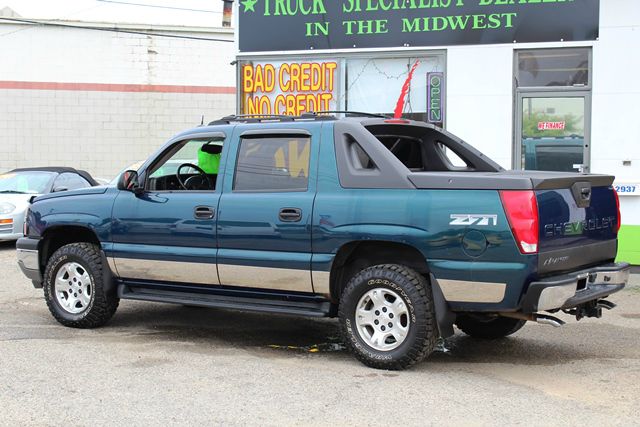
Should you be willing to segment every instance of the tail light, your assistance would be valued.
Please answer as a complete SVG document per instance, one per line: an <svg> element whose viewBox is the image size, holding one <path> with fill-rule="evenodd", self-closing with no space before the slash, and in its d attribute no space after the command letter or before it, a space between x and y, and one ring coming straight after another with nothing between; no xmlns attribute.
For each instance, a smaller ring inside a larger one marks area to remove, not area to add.
<svg viewBox="0 0 640 427"><path fill-rule="evenodd" d="M614 186L613 191L616 204L617 214L617 219L615 229L616 234L618 233L621 226L621 216L620 207L619 196Z"/></svg>
<svg viewBox="0 0 640 427"><path fill-rule="evenodd" d="M539 228L539 223L537 203L535 193L529 189L525 191L500 191L499 194L512 232L521 253L526 254L533 254L538 252Z"/></svg>

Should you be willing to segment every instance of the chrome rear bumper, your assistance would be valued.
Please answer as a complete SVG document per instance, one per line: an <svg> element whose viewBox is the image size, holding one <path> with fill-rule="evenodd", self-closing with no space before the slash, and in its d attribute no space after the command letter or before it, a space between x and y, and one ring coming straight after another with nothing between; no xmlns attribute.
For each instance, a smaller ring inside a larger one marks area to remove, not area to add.
<svg viewBox="0 0 640 427"><path fill-rule="evenodd" d="M602 298L619 291L627 284L630 272L630 265L626 263L613 263L548 278L531 283L522 299L522 311L526 313L572 308L584 303Z"/></svg>

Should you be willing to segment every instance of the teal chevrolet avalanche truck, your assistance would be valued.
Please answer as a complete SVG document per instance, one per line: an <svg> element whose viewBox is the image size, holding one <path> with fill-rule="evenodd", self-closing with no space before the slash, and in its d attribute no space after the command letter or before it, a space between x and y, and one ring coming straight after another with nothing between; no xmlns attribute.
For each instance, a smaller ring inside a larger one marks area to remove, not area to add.
<svg viewBox="0 0 640 427"><path fill-rule="evenodd" d="M616 306L605 298L626 286L630 265L615 262L620 215L617 195L612 187L613 176L603 175L505 170L465 142L443 130L422 122L353 113L339 116L308 114L297 117L230 116L176 135L135 171L123 172L116 187L97 187L37 197L28 211L24 236L17 244L19 266L36 287L43 287L47 305L56 320L67 327L89 328L103 325L115 314L120 298L308 316L338 316L345 345L362 362L378 369L404 369L432 353L438 338L453 335L455 326L470 336L492 339L511 335L529 321L559 326L564 323L552 314L563 311L576 317L600 317L603 310ZM219 170L214 174L197 164L208 155L219 157Z"/></svg>

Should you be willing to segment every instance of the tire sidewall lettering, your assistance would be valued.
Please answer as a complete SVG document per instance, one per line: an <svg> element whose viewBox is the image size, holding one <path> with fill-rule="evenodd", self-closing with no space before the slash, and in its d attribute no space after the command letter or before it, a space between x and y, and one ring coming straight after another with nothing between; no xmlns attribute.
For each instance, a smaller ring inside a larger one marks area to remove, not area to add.
<svg viewBox="0 0 640 427"><path fill-rule="evenodd" d="M393 361L395 353L402 352L405 346L410 345L409 340L407 340L398 347L388 352L383 352L373 349L364 343L359 333L354 327L352 321L355 321L355 315L356 301L369 290L363 287L363 291L358 293L350 309L349 317L345 322L348 339L353 347L359 352L363 353L366 357L380 361ZM416 317L415 308L411 299L405 290L399 285L392 280L378 277L367 279L365 285L369 288L386 288L394 291L399 294L407 306L412 326L416 324ZM410 327L409 334L414 333L413 328Z"/></svg>
<svg viewBox="0 0 640 427"><path fill-rule="evenodd" d="M348 332L348 336L351 343L357 350L367 355L367 357L378 360L391 360L392 358L390 355L372 352L368 346L363 345L359 336L358 332L354 330L351 324L351 320L347 319L345 323Z"/></svg>

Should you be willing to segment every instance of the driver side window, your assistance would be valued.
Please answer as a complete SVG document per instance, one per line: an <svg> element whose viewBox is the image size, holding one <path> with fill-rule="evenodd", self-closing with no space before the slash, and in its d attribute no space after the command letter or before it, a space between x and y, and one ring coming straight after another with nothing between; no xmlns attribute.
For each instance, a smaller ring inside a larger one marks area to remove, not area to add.
<svg viewBox="0 0 640 427"><path fill-rule="evenodd" d="M215 139L203 139L187 140L179 142L166 152L150 170L145 188L151 191L215 191L223 142L220 137Z"/></svg>

